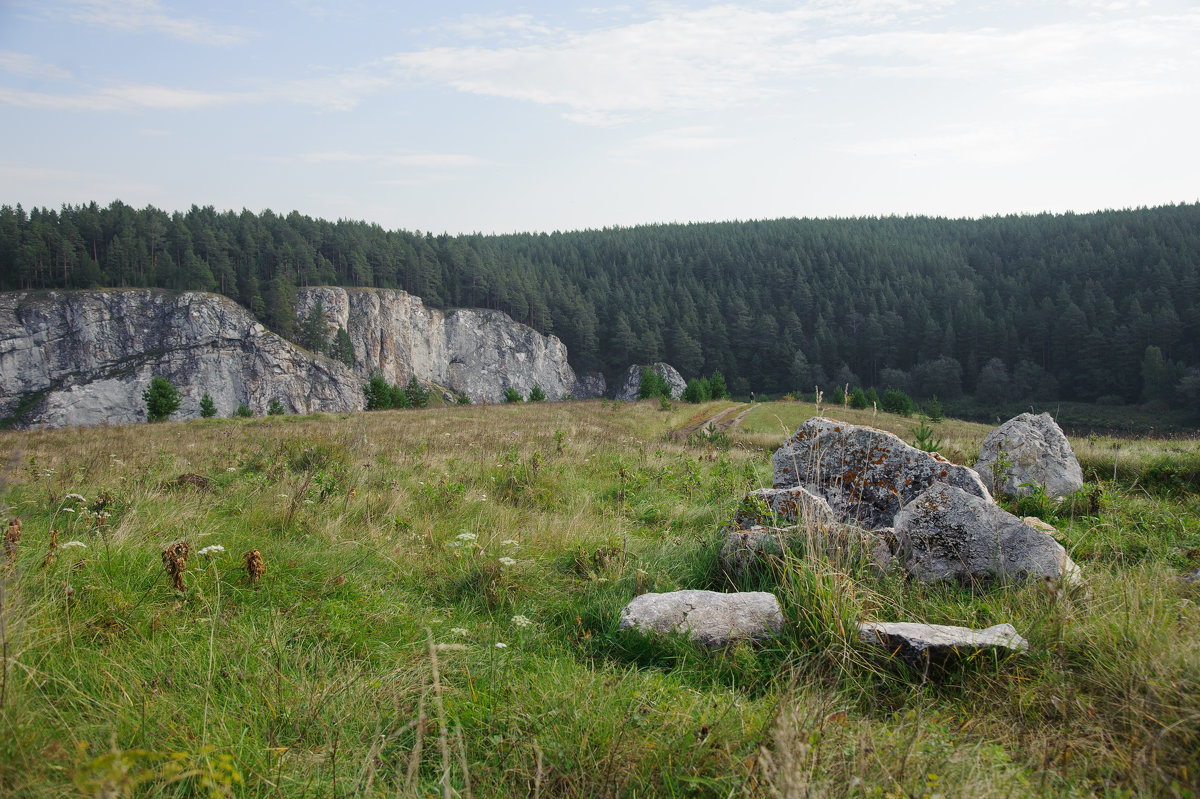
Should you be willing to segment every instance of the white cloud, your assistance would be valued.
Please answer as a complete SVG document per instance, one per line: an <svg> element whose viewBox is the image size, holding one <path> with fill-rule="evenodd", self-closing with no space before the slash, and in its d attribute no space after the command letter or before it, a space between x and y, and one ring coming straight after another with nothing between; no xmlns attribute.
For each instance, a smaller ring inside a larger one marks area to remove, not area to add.
<svg viewBox="0 0 1200 799"><path fill-rule="evenodd" d="M777 11L730 5L691 10L663 9L650 19L589 30L550 29L525 16L489 19L468 18L461 24L482 38L490 25L504 32L495 42L432 47L396 54L388 60L402 76L447 85L459 91L561 107L566 118L586 124L613 123L644 115L681 110L711 112L790 93L838 75L877 80L931 78L954 83L976 78L1034 82L1050 70L1062 79L1081 79L1105 61L1125 71L1127 80L1157 82L1162 72L1194 69L1193 44L1200 33L1200 12L1132 17L1120 10L1064 23L1028 23L1019 15L995 14L999 26L957 26L941 18L948 2L823 1Z"/></svg>
<svg viewBox="0 0 1200 799"><path fill-rule="evenodd" d="M15 75L27 76L50 79L68 79L72 77L71 73L32 55L9 51L0 51L0 69Z"/></svg>
<svg viewBox="0 0 1200 799"><path fill-rule="evenodd" d="M675 151L694 152L721 149L740 144L741 140L737 138L715 135L713 129L707 126L692 126L658 131L641 137L633 142L633 148L652 151Z"/></svg>
<svg viewBox="0 0 1200 799"><path fill-rule="evenodd" d="M445 153L413 152L382 155L342 151L306 153L301 158L310 163L358 163L387 168L463 168L487 165L488 161L467 154Z"/></svg>
<svg viewBox="0 0 1200 799"><path fill-rule="evenodd" d="M858 157L885 159L893 163L915 167L925 167L939 163L949 163L984 165L1009 165L1028 161L1040 154L1053 138L1033 127L1026 126L1021 128L975 127L968 129L950 129L929 134L905 137L886 137L852 142L836 146L834 150Z"/></svg>
<svg viewBox="0 0 1200 799"><path fill-rule="evenodd" d="M101 89L90 93L76 94L60 94L30 91L0 87L0 102L19 107L47 110L72 111L121 111L141 109L172 110L191 110L249 100L249 96L224 93L207 92L150 85L126 85Z"/></svg>
<svg viewBox="0 0 1200 799"><path fill-rule="evenodd" d="M48 9L51 14L64 16L74 21L120 31L139 33L158 33L186 41L223 46L239 45L248 38L246 31L237 27L215 25L204 20L174 15L157 0L68 0L64 4Z"/></svg>

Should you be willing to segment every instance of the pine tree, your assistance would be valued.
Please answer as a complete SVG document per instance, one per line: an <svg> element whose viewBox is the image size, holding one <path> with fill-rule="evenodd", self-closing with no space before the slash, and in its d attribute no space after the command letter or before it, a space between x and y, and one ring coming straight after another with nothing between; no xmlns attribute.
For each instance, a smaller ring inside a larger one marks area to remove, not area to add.
<svg viewBox="0 0 1200 799"><path fill-rule="evenodd" d="M217 410L214 401L208 393L205 393L202 397L200 403L200 414L202 418L212 418L217 414Z"/></svg>
<svg viewBox="0 0 1200 799"><path fill-rule="evenodd" d="M165 377L152 377L151 385L143 392L143 398L147 405L147 419L151 422L166 420L178 409L181 403L181 397L179 392Z"/></svg>

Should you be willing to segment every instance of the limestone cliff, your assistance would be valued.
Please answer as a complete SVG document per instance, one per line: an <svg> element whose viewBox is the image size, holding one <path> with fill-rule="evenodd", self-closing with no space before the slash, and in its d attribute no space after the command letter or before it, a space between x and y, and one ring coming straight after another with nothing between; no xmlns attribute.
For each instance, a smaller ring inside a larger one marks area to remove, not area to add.
<svg viewBox="0 0 1200 799"><path fill-rule="evenodd" d="M203 393L210 393L220 414L228 416L242 403L262 415L274 398L292 413L361 411L364 402L361 381L341 363L306 352L265 329L243 307L219 295L196 292L173 293L161 290L113 290L92 292L17 292L0 294L0 416L24 427L123 424L146 420L142 394L153 376L164 376L180 390L183 400L175 418L197 417Z"/></svg>
<svg viewBox="0 0 1200 799"><path fill-rule="evenodd" d="M346 329L354 346L355 372L364 380L376 369L391 383L403 384L414 376L419 380L439 384L469 397L473 401L501 402L506 388L512 387L525 397L537 383L551 401L570 395L579 398L595 395L590 384L578 380L567 360L567 349L557 337L544 335L498 311L471 309L440 310L427 308L420 298L398 290L325 287L300 290L298 298L298 314L305 318L319 300L325 310L330 335L340 326Z"/></svg>

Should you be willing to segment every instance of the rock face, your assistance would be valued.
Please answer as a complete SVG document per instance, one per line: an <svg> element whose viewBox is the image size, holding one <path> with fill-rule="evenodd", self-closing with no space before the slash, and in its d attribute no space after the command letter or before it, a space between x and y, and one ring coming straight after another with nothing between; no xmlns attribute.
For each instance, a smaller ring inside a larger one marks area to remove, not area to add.
<svg viewBox="0 0 1200 799"><path fill-rule="evenodd" d="M805 526L823 527L836 524L836 516L827 501L801 486L795 486L790 488L757 489L749 493L743 500L736 513L735 522L742 529L777 521L786 521Z"/></svg>
<svg viewBox="0 0 1200 799"><path fill-rule="evenodd" d="M985 438L975 470L994 493L1010 496L1030 494L1034 485L1043 487L1049 497L1062 497L1080 490L1083 486L1082 471L1068 440L1050 414L1023 413L999 426ZM993 468L1003 453L1010 465L1003 469L997 484L993 485Z"/></svg>
<svg viewBox="0 0 1200 799"><path fill-rule="evenodd" d="M473 309L440 310L425 308L422 299L398 290L325 287L298 291L298 313L303 319L319 301L326 312L329 334L345 327L354 346L354 371L363 382L377 369L389 382L404 385L411 377L445 386L476 401L502 402L505 389L511 387L526 397L536 383L554 401L569 395L580 399L595 396L595 379L580 382L568 362L566 347L555 336L545 336L498 311Z"/></svg>
<svg viewBox="0 0 1200 799"><path fill-rule="evenodd" d="M764 592L729 593L695 590L687 590L667 593L648 593L635 598L620 613L619 630L636 629L646 633L687 633L692 641L707 648L721 648L740 640L761 641L777 637L784 625L781 608L774 595Z"/></svg>
<svg viewBox="0 0 1200 799"><path fill-rule="evenodd" d="M953 626L902 622L892 623L865 622L859 624L859 638L863 643L872 644L918 668L926 668L931 665L945 666L951 660L970 659L985 651L998 650L1003 654L1027 651L1030 644L1009 624L1000 624L982 630Z"/></svg>
<svg viewBox="0 0 1200 799"><path fill-rule="evenodd" d="M341 363L306 352L267 330L239 305L218 295L195 292L173 293L160 290L115 290L96 292L17 292L0 294L0 418L19 416L18 426L59 426L133 423L147 418L142 394L154 376L164 376L180 390L182 402L173 419L198 417L201 396L211 394L220 415L228 416L242 403L261 415L275 399L289 412L345 412L363 409L362 382Z"/></svg>
<svg viewBox="0 0 1200 799"><path fill-rule="evenodd" d="M623 401L633 401L637 400L641 382L641 372L647 366L634 364L627 369L614 398ZM663 361L649 365L649 368L665 380L671 388L671 399L679 399L686 388L686 382L675 368Z"/></svg>
<svg viewBox="0 0 1200 799"><path fill-rule="evenodd" d="M773 455L774 488L802 486L824 498L840 520L870 529L890 527L899 510L935 482L948 483L990 503L990 494L977 474L969 468L953 464L939 455L924 452L907 444L896 436L880 430L815 417L806 421Z"/></svg>
<svg viewBox="0 0 1200 799"><path fill-rule="evenodd" d="M956 581L965 585L985 587L997 583L1012 583L1035 579L1065 580L1069 585L1078 581L1078 569L1061 545L1045 532L1031 527L991 502L944 483L936 483L903 508L895 520L897 556L911 576L924 582Z"/></svg>

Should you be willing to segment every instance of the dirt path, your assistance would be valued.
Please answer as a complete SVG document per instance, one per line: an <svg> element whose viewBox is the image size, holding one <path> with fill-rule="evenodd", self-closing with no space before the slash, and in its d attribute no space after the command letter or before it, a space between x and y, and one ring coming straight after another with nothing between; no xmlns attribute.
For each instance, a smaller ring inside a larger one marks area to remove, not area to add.
<svg viewBox="0 0 1200 799"><path fill-rule="evenodd" d="M726 408L711 417L703 419L696 423L687 425L673 432L672 437L680 441L686 441L689 436L702 429L707 431L710 425L718 432L729 430L738 426L754 406L743 403Z"/></svg>

